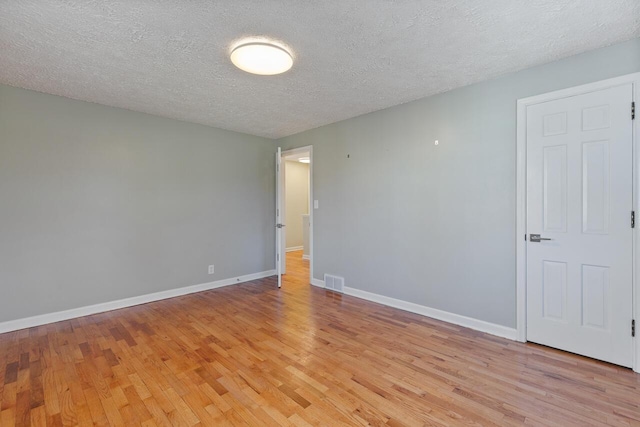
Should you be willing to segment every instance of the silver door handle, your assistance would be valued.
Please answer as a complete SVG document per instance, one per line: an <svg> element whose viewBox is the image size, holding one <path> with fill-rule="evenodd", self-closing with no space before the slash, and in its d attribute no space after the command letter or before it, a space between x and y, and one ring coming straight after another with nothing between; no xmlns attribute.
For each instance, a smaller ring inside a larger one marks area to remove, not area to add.
<svg viewBox="0 0 640 427"><path fill-rule="evenodd" d="M287 225L281 224L276 224L276 228L282 228L286 226Z"/></svg>
<svg viewBox="0 0 640 427"><path fill-rule="evenodd" d="M541 234L530 234L529 242L534 242L549 241L554 239L548 238L543 238L539 235Z"/></svg>

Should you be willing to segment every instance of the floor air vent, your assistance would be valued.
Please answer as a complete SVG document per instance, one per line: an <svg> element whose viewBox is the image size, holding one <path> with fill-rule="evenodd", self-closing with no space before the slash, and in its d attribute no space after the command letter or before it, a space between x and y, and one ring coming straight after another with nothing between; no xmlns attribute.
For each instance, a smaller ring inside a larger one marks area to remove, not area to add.
<svg viewBox="0 0 640 427"><path fill-rule="evenodd" d="M344 278L327 274L324 275L325 288L334 291L343 293L344 287Z"/></svg>

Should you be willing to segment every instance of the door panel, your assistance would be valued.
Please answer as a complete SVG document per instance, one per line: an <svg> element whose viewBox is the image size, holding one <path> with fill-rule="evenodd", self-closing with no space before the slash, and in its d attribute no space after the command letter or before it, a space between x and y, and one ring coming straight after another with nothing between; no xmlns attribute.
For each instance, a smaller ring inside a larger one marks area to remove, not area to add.
<svg viewBox="0 0 640 427"><path fill-rule="evenodd" d="M594 327L605 330L608 329L609 319L608 307L610 298L609 293L608 272L610 267L583 265L582 270L583 320L582 325Z"/></svg>
<svg viewBox="0 0 640 427"><path fill-rule="evenodd" d="M543 261L543 317L562 321L566 321L566 316L567 272L567 263L561 262Z"/></svg>
<svg viewBox="0 0 640 427"><path fill-rule="evenodd" d="M583 188L582 208L583 220L583 233L594 234L609 234L610 190L610 172L609 141L596 141L583 143L583 159L582 164L583 176L582 180Z"/></svg>
<svg viewBox="0 0 640 427"><path fill-rule="evenodd" d="M541 235L544 240L537 242L527 239L527 340L626 366L631 366L633 342L630 331L632 312L632 232L630 224L632 205L632 123L629 112L632 99L632 84L607 89L529 106L527 110L527 233Z"/></svg>
<svg viewBox="0 0 640 427"><path fill-rule="evenodd" d="M544 196L543 203L544 214L543 223L543 230L546 232L566 232L567 216L567 148L565 145L546 147L543 148L544 162L543 166L544 170L544 175L543 192Z"/></svg>

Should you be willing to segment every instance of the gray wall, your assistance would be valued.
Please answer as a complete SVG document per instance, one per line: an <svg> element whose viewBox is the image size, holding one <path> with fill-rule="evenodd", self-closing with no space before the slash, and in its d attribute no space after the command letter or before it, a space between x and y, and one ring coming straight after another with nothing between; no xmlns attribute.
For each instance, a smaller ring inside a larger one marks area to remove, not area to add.
<svg viewBox="0 0 640 427"><path fill-rule="evenodd" d="M0 321L15 319L274 269L274 142L270 140L0 85ZM207 275L208 264L215 264L215 274Z"/></svg>
<svg viewBox="0 0 640 427"><path fill-rule="evenodd" d="M278 143L285 149L314 145L314 198L320 200L320 209L314 212L315 226L314 277L321 279L325 272L346 277L344 285L510 327L515 327L516 288L515 284L516 156L516 99L634 72L640 71L640 38L631 41L391 108L281 139Z"/></svg>

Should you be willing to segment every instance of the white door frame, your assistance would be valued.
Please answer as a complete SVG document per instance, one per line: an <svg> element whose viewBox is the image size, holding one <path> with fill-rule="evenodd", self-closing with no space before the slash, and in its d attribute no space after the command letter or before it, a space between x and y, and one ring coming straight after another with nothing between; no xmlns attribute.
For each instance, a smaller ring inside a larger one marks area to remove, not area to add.
<svg viewBox="0 0 640 427"><path fill-rule="evenodd" d="M284 211L282 207L283 184L282 180L283 174L281 148L277 146L276 159L276 195L275 230L275 258L276 266L277 284L278 288L281 288L282 282L282 274L283 258L285 255L282 250L282 242L283 238L282 233L282 215Z"/></svg>
<svg viewBox="0 0 640 427"><path fill-rule="evenodd" d="M310 285L313 281L314 255L314 245L313 232L314 228L313 191L313 170L314 166L313 155L313 145L305 146L280 152L282 161L287 156L308 152L310 161L309 164L309 227L309 265L310 275L309 279ZM281 185L283 186L282 193L284 196L284 180L281 180ZM284 205L283 201L282 199L280 204ZM284 252L282 256L286 256L286 252ZM279 208L284 209L283 205ZM280 169L284 171L284 167Z"/></svg>
<svg viewBox="0 0 640 427"><path fill-rule="evenodd" d="M517 296L516 317L517 341L526 342L526 253L527 247L525 239L526 231L526 112L527 106L596 91L629 83L633 84L633 101L637 103L640 98L640 72L539 95L517 100L517 174L516 178L517 188L516 200L517 204L516 237L516 290ZM633 264L633 281L632 285L633 299L633 314L636 324L640 323L640 279L637 274L640 270L640 260L638 256L640 252L640 225L633 229L633 244L632 248ZM633 210L639 213L638 204L640 197L640 156L637 149L637 142L640 135L640 114L636 113L636 118L633 123L632 137L633 157ZM634 339L634 353L633 370L640 373L640 325L636 325L636 335ZM629 333L631 333L631 325L629 325ZM631 114L631 105L628 112Z"/></svg>

